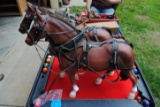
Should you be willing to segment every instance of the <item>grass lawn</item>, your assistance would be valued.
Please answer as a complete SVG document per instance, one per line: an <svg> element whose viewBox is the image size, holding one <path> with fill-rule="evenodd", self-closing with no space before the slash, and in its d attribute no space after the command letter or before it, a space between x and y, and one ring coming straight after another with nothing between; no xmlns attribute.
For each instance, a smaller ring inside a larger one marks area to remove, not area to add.
<svg viewBox="0 0 160 107"><path fill-rule="evenodd" d="M132 0L134 1L128 0L124 0L123 4L119 5L116 12L117 17L120 19L120 25L122 32L127 40L128 40L133 43L134 47L134 50L136 59L140 66L144 74L148 84L150 87L159 106L160 106L160 92L158 87L160 87L160 4L158 0L151 0L153 1L147 0ZM80 13L80 9L85 9L85 7L81 6L83 7L71 7L70 9L71 13Z"/></svg>

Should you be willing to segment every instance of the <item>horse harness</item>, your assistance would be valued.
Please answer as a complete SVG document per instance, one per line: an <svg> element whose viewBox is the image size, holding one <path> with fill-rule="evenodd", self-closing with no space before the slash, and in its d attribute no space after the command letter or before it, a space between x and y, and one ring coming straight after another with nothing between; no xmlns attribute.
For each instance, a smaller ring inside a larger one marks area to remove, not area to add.
<svg viewBox="0 0 160 107"><path fill-rule="evenodd" d="M103 75L99 75L95 70L89 67L88 58L88 51L92 48L93 48L91 43L87 42L89 43L86 43L86 47L88 48L84 48L89 50L84 50L83 48L83 54L84 52L82 59L80 63L80 66L84 67L85 69L89 69L100 76L102 79L106 79L105 78L109 73L110 71L115 70L116 70L117 74L119 75L118 70L118 69L121 70L130 70L134 68L119 68L118 65L118 53L117 55L118 51L118 43L125 43L132 46L130 42L123 40L118 40L114 38L111 39L107 41L106 41L99 46L101 46L105 44L113 43L112 44L112 50L113 54L112 55L112 59L110 60L108 69L106 69L106 71ZM119 76L114 80L109 82L116 82L119 78ZM87 64L84 63L87 62Z"/></svg>
<svg viewBox="0 0 160 107"><path fill-rule="evenodd" d="M86 69L89 69L95 72L92 68L89 67L89 63L87 62L88 56L88 51L92 48L93 48L91 43L88 39L86 35L88 32L89 31L85 29L83 30L79 30L75 29L70 31L55 33L48 33L44 28L46 24L48 19L48 15L46 15L46 18L44 23L40 28L38 27L35 28L35 34L33 35L40 35L40 33L45 33L46 35L51 34L64 34L72 32L77 32L78 35L69 40L63 44L54 48L55 49L55 53L60 56L61 55L62 55L66 58L72 62L76 63L77 69L78 71L80 67L82 67ZM104 42L101 44L99 45L102 46L104 44L112 43L112 47L113 55L109 65L111 65L110 66L101 78L105 79L104 78L106 77L108 69L109 70L119 69L121 70L121 68L120 68L118 68L118 58L117 60L118 44L120 42L129 44L125 41L118 41L117 39L113 38L109 40ZM83 54L82 59L79 63L78 58L77 48L81 48L79 47L83 47ZM65 55L65 53L72 51L75 50L76 58L76 60L73 59ZM83 39L83 46L77 47L77 43L82 39ZM105 27L100 27L107 30L111 35L111 30ZM124 69L127 70L133 69L131 68L122 68L124 70ZM89 30L98 29L94 27ZM62 64L61 62L60 60L60 64ZM93 37L97 38L96 36ZM85 63L86 61L87 63L87 64ZM67 69L71 67L66 68ZM94 30L93 32L95 32ZM96 35L95 33L94 35ZM49 37L48 35L47 37ZM51 37L50 39L52 39ZM64 71L66 71L65 69Z"/></svg>
<svg viewBox="0 0 160 107"><path fill-rule="evenodd" d="M91 48L93 48L92 44L91 43L86 36L87 31L79 31L78 30L79 34L65 43L59 46L55 47L56 55L57 53L60 57L60 53L62 55L69 60L73 62L76 62L77 69L78 71L80 67L82 67L86 69L89 69L95 72L93 69L89 67L88 58L88 53ZM115 69L118 70L118 69L123 70L129 70L133 68L119 68L118 65L118 43L124 43L128 44L128 42L124 40L118 40L114 38L111 39L100 44L101 47L102 45L112 43L112 51L113 53L112 58L109 65L110 66L107 70L101 78L103 78L103 79L107 76L108 72L107 71L110 71ZM83 47L83 54L82 58L80 62L78 61L78 57L77 48L80 48L76 45L81 39L83 39L83 46L79 46L82 47ZM72 59L65 55L65 53L72 51L75 50L76 58L76 60Z"/></svg>
<svg viewBox="0 0 160 107"><path fill-rule="evenodd" d="M93 35L94 39L98 42L100 42L97 36L97 29L103 29L109 32L110 35L112 35L112 33L110 29L110 28L104 26L100 27L92 26L93 27L88 27L86 28L87 32L92 31L93 31Z"/></svg>

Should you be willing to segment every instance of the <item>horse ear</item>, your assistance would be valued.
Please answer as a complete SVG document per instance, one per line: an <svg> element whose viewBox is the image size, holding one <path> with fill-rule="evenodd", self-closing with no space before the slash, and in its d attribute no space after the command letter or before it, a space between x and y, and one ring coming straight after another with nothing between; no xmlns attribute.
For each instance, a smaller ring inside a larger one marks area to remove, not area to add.
<svg viewBox="0 0 160 107"><path fill-rule="evenodd" d="M65 12L67 12L68 11L66 7Z"/></svg>
<svg viewBox="0 0 160 107"><path fill-rule="evenodd" d="M31 3L29 2L27 2L27 6L31 6Z"/></svg>
<svg viewBox="0 0 160 107"><path fill-rule="evenodd" d="M66 16L69 17L68 10L66 7L65 11L64 11Z"/></svg>
<svg viewBox="0 0 160 107"><path fill-rule="evenodd" d="M34 9L32 4L29 2L27 2L27 5L28 9L29 9L33 12L35 12L35 9Z"/></svg>
<svg viewBox="0 0 160 107"><path fill-rule="evenodd" d="M38 9L36 12L37 14L37 18L38 16L39 20L43 22L44 20L43 16L42 16L40 11Z"/></svg>

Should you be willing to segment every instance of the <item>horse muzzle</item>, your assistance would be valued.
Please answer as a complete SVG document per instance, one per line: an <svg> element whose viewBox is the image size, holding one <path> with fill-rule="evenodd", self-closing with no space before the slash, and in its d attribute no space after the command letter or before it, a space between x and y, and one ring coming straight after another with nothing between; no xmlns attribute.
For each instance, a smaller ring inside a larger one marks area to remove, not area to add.
<svg viewBox="0 0 160 107"><path fill-rule="evenodd" d="M34 43L28 36L25 41L27 45L31 46L35 44Z"/></svg>
<svg viewBox="0 0 160 107"><path fill-rule="evenodd" d="M19 30L20 33L25 34L26 32L24 28L22 27L20 27Z"/></svg>
<svg viewBox="0 0 160 107"><path fill-rule="evenodd" d="M24 34L28 32L27 28L21 25L20 24L19 31L20 33Z"/></svg>

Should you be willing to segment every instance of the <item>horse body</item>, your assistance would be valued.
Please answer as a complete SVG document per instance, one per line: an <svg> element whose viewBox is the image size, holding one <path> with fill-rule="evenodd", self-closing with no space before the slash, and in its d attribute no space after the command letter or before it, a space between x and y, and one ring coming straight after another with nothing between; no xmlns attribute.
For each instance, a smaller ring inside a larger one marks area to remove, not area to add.
<svg viewBox="0 0 160 107"><path fill-rule="evenodd" d="M89 67L96 71L101 71L106 70L111 66L109 66L111 62L109 62L113 59L112 56L113 56L112 45L111 43L107 43L101 46L97 45L98 46L94 45L94 41L93 44L93 45L97 47L93 48L90 48L92 49L88 50L87 62L83 63L86 65L89 63ZM134 63L134 53L131 47L130 46L123 43L118 43L118 55L117 59L118 63L117 66L118 64L119 69L122 68L126 68L131 69L133 67ZM77 54L79 58L78 60L80 64L83 56L83 54L81 52L83 51L82 47L81 46L83 46L78 44L82 44L82 40L81 42L77 44L77 47L81 47L77 49ZM73 63L72 60L69 64L68 62L68 58L67 60L63 55L58 58L61 59L61 62L64 62L62 68L63 70ZM74 59L76 58L76 54L72 51L71 52L63 53L67 56L72 59ZM124 47L128 49L126 49L122 48ZM60 55L55 55L58 56Z"/></svg>
<svg viewBox="0 0 160 107"><path fill-rule="evenodd" d="M91 48L91 49L88 54L89 63L91 68L95 69L96 71L100 71L105 70L110 66L106 66L109 65L109 64L112 59L113 53L112 49L112 45L111 43L109 44L105 44L100 47L95 48ZM134 54L133 51L130 46L123 43L118 43L118 53L116 54L121 55L117 57L118 65L119 68L132 68L132 67L134 63L134 56L133 58ZM126 49L122 48L124 47L128 49ZM129 63L125 62L127 61L131 63Z"/></svg>
<svg viewBox="0 0 160 107"><path fill-rule="evenodd" d="M58 57L60 63L60 67L62 71L63 70L68 73L70 79L73 86L73 89L70 94L70 97L73 98L76 96L76 92L80 89L79 88L76 84L75 77L76 72L79 67L83 67L86 68L82 65L88 65L88 68L92 70L97 71L108 70L108 68L112 68L109 70L117 69L121 69L121 73L122 73L128 78L132 81L133 87L131 92L129 96L127 97L133 99L134 95L137 90L137 77L133 74L131 70L134 64L134 53L131 47L123 42L117 42L117 40L112 41L110 42L106 41L100 42L94 42L89 40L85 32L82 32L84 36L79 38L80 35L78 33L75 28L68 23L63 20L60 19L53 15L49 15L48 19L46 15L42 15L38 12L37 11L37 16L39 23L37 27L37 22L35 21L26 39L26 43L30 45L34 44L33 40L37 41L45 34L49 40L51 48L55 51L53 54ZM85 60L81 63L84 57L84 55L86 56L86 60ZM116 66L115 63L113 66L113 62L117 62ZM115 53L114 51L114 46L116 51ZM84 41L83 37L86 37ZM36 36L36 32L38 32L37 34ZM86 53L88 54L83 54Z"/></svg>

